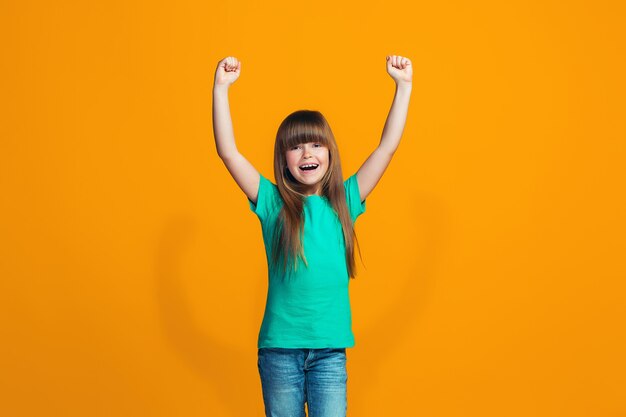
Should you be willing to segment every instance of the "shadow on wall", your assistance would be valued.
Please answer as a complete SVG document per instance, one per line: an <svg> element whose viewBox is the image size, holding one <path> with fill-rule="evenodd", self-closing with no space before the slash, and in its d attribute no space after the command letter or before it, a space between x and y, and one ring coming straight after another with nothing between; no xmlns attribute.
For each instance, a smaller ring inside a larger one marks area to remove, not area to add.
<svg viewBox="0 0 626 417"><path fill-rule="evenodd" d="M195 371L211 384L230 416L264 416L260 380L256 392L250 392L250 385L241 383L243 377L256 374L256 348L239 351L223 344L195 324L179 280L180 260L188 245L193 241L194 225L190 218L173 218L164 229L156 258L157 297L163 331L168 340ZM442 238L446 235L446 213L443 207L434 200L422 196L414 200L414 209L410 211L415 215L417 227L410 232L415 245L397 249L411 274L397 292L398 296L389 309L380 313L378 320L368 323L355 337L360 348L349 353L358 365L350 368L348 389L349 403L355 411L368 409L368 399L375 398L377 394L369 391L379 386L366 382L379 377L381 360L391 354L398 342L410 336L410 331L420 317L429 299L435 269L438 264ZM265 303L267 277L264 273L259 279L259 303Z"/></svg>
<svg viewBox="0 0 626 417"><path fill-rule="evenodd" d="M443 241L448 235L448 214L444 206L437 200L422 194L414 197L411 210L406 210L413 216L415 228L404 228L389 232L391 240L394 233L410 233L409 239L402 240L414 242L411 246L397 248L400 258L406 265L407 277L400 288L395 291L398 295L387 310L380 312L377 320L366 323L355 337L357 345L362 347L351 352L355 366L350 368L349 375L349 400L352 398L352 408L359 414L366 415L366 410L371 409L371 400L377 398L377 393L370 390L380 389L380 385L367 382L379 380L381 360L391 355L398 344L411 336L410 331L415 328L431 297L436 271L441 259L441 249ZM388 281L390 286L399 284L392 281L395 277L379 277Z"/></svg>
<svg viewBox="0 0 626 417"><path fill-rule="evenodd" d="M190 218L179 217L173 219L165 226L156 257L157 300L159 309L162 330L166 339L179 353L181 358L206 381L211 384L214 391L227 409L230 416L262 416L263 407L260 384L258 391L250 392L249 384L242 384L242 378L256 370L256 350L251 353L249 348L239 351L225 345L195 324L192 313L189 309L189 302L186 298L180 284L179 276L181 257L193 240L195 229L194 222Z"/></svg>

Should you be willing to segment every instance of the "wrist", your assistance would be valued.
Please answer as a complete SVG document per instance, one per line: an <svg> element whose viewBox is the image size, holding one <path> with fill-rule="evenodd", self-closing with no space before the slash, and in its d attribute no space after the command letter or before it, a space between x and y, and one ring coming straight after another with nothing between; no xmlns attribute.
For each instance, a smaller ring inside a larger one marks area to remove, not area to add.
<svg viewBox="0 0 626 417"><path fill-rule="evenodd" d="M214 84L213 89L214 92L227 92L229 88L229 84Z"/></svg>
<svg viewBox="0 0 626 417"><path fill-rule="evenodd" d="M399 88L411 88L412 86L412 81L404 81L400 80L402 81L396 81L396 86Z"/></svg>

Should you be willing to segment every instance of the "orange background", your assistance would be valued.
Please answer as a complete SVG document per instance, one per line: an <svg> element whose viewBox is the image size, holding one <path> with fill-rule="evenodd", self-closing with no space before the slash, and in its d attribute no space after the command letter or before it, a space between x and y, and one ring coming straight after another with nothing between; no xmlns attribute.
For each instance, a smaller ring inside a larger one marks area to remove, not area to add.
<svg viewBox="0 0 626 417"><path fill-rule="evenodd" d="M351 289L356 346L348 351L348 416L547 416L626 416L625 165L626 160L624 7L619 1L456 1L421 4L405 0L394 2L87 2L6 1L1 6L2 68L0 287L0 414L4 416L263 416L263 405L256 361L256 340L265 302L266 268L259 222L216 153L211 124L211 91L216 62L229 55L242 60L242 74L229 93L238 148L263 173L272 178L273 143L279 123L294 109L317 109L327 117L338 140L345 178L355 172L379 141L395 88L385 69L385 54L408 56L414 64L414 83L407 124L397 153L356 225L363 257Z"/></svg>

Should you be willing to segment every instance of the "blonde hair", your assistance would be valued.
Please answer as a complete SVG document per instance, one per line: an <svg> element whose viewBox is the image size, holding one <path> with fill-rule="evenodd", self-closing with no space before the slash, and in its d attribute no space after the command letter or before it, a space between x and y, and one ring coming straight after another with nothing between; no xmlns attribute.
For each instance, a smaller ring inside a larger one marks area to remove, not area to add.
<svg viewBox="0 0 626 417"><path fill-rule="evenodd" d="M345 257L349 277L354 278L356 274L356 267L354 257L354 242L356 241L359 248L359 255L362 259L353 223L347 206L341 166L338 148L332 131L326 119L319 111L307 110L298 110L286 117L278 128L274 151L274 172L278 190L284 203L278 217L272 247L272 260L276 266L281 258L283 273L287 272L288 261L297 270L297 256L301 257L304 263L309 267L303 249L302 239L304 228L303 208L305 195L303 193L306 186L300 183L291 175L286 162L286 151L297 145L312 142L320 143L329 149L329 166L321 181L321 194L327 198L338 217L342 227L346 250Z"/></svg>

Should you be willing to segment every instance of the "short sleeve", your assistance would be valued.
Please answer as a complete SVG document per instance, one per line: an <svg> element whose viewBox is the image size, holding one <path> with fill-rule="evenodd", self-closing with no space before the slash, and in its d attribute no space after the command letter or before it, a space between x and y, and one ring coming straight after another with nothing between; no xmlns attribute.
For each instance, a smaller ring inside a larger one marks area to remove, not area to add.
<svg viewBox="0 0 626 417"><path fill-rule="evenodd" d="M268 179L261 174L257 199L256 204L249 199L248 198L249 207L259 218L263 222L267 219L272 212L278 207L281 198L276 185L274 184Z"/></svg>
<svg viewBox="0 0 626 417"><path fill-rule="evenodd" d="M346 197L347 202L349 211L353 222L366 210L366 200L361 201L360 196L360 191L357 179L356 172L344 182Z"/></svg>

